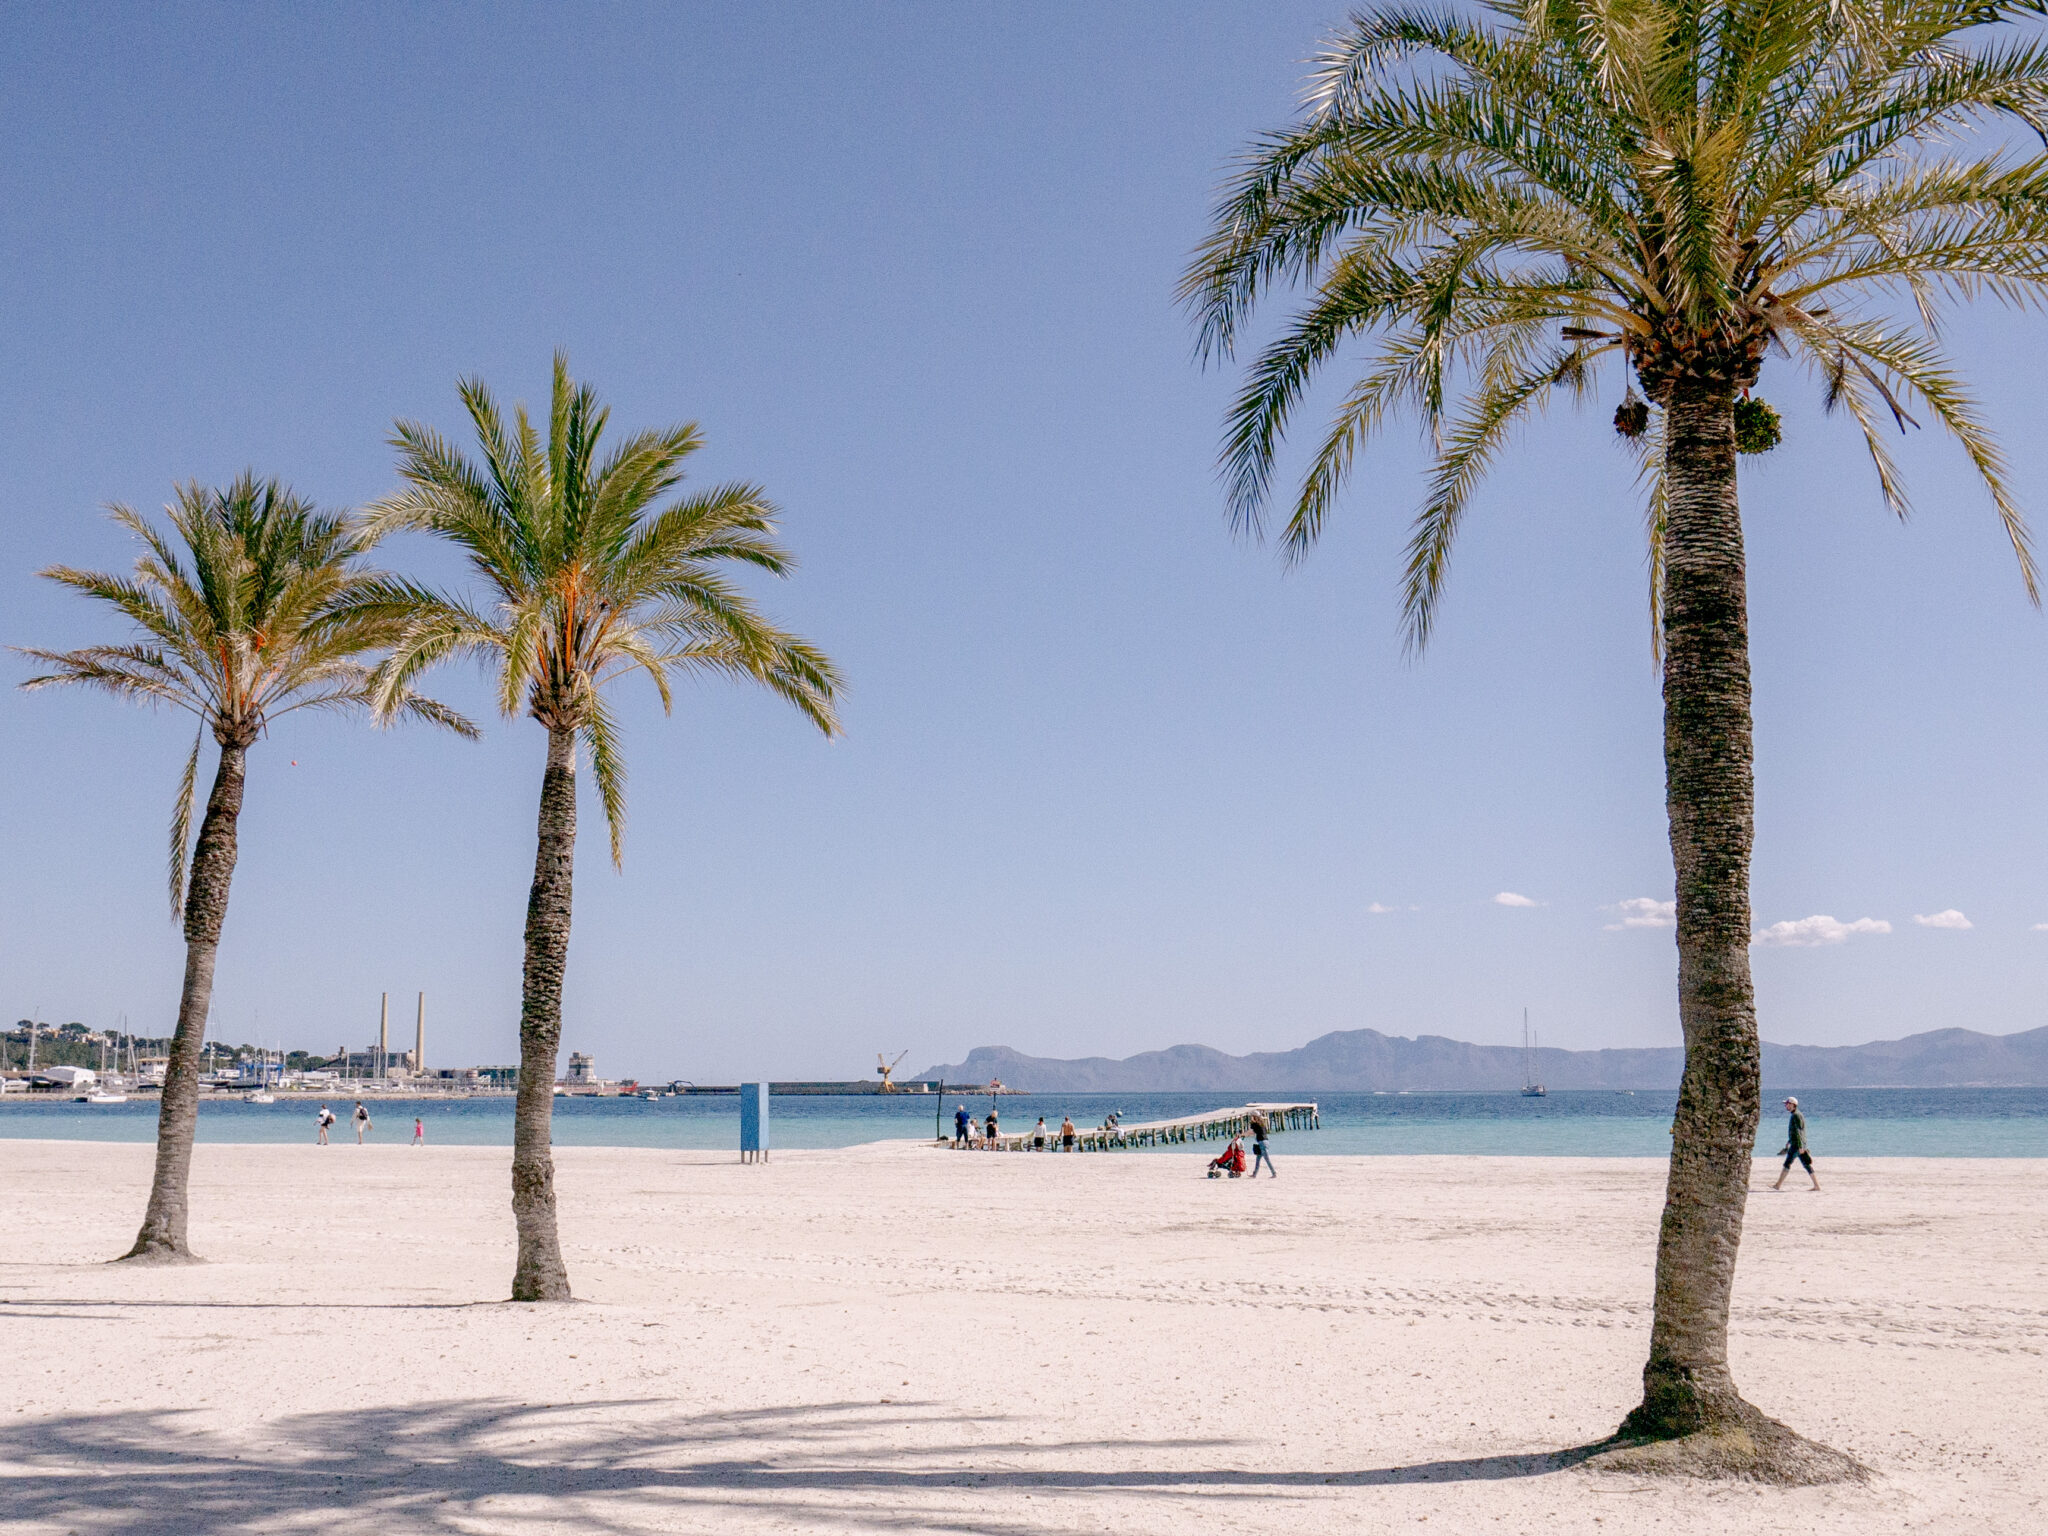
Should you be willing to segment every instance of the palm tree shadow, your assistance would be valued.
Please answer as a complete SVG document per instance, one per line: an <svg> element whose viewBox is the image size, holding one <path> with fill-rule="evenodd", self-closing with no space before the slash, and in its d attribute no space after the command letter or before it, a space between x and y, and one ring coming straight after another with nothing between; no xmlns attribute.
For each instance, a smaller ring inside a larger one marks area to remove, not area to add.
<svg viewBox="0 0 2048 1536"><path fill-rule="evenodd" d="M189 1413L134 1410L19 1420L0 1429L0 1459L10 1523L78 1530L87 1524L148 1536L210 1536L315 1524L322 1530L461 1532L555 1528L565 1520L591 1533L643 1531L692 1512L721 1521L742 1511L831 1528L952 1529L969 1507L977 1533L1041 1530L1009 1502L1010 1524L990 1523L986 1494L1229 1501L1297 1498L1330 1486L1381 1487L1538 1477L1577 1465L1596 1447L1361 1469L1260 1470L1229 1466L1237 1442L1222 1439L1012 1440L990 1436L1004 1421L923 1403L825 1403L679 1415L662 1399L541 1406L486 1400L299 1413L233 1435L198 1425ZM886 1434L902 1445L905 1427L915 1427L910 1449L877 1449Z"/></svg>
<svg viewBox="0 0 2048 1536"><path fill-rule="evenodd" d="M503 1300L358 1302L209 1300L133 1298L81 1299L65 1297L0 1298L0 1318L60 1318L74 1321L96 1309L120 1311L155 1308L178 1311L212 1309L232 1311L382 1311L405 1312L510 1308L526 1304Z"/></svg>

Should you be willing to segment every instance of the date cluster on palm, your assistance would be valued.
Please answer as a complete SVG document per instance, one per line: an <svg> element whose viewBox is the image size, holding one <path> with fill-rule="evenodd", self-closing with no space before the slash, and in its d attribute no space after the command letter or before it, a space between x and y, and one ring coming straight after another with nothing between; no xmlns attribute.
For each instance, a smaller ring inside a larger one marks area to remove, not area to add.
<svg viewBox="0 0 2048 1536"><path fill-rule="evenodd" d="M1656 404L1669 406L1675 389L1689 383L1733 393L1755 384L1770 337L1770 326L1764 316L1748 309L1736 309L1704 328L1661 326L1647 333L1628 337L1627 352L1644 393Z"/></svg>
<svg viewBox="0 0 2048 1536"><path fill-rule="evenodd" d="M1764 400L1744 396L1734 402L1734 425L1737 452L1744 454L1761 454L1774 449L1782 440L1782 428L1778 413Z"/></svg>
<svg viewBox="0 0 2048 1536"><path fill-rule="evenodd" d="M1778 413L1766 401L1744 395L1733 402L1734 431L1737 451L1744 454L1761 454L1776 448L1782 442L1782 424ZM1649 428L1650 410L1648 402L1631 389L1614 414L1613 422L1616 433L1629 441L1641 438Z"/></svg>
<svg viewBox="0 0 2048 1536"><path fill-rule="evenodd" d="M1649 404L1631 389L1615 413L1614 426L1617 433L1623 437L1632 440L1639 438L1646 432L1649 422Z"/></svg>

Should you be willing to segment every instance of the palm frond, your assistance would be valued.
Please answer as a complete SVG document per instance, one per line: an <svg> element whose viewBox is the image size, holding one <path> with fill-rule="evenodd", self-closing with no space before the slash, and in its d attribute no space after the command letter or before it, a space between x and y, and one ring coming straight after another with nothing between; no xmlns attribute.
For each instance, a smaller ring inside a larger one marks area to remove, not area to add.
<svg viewBox="0 0 2048 1536"><path fill-rule="evenodd" d="M726 573L734 565L785 575L793 561L774 535L775 509L758 486L736 483L675 497L685 461L702 443L693 423L632 434L604 449L608 411L589 385L576 383L560 353L554 358L545 431L517 407L509 427L480 379L460 385L483 459L480 468L424 428L401 423L395 435L402 488L371 510L372 527L400 526L430 531L461 549L490 592L486 603L394 581L360 596L365 622L396 622L396 634L368 686L380 718L404 708L450 711L409 703L411 685L434 665L467 655L493 670L500 711L531 714L553 732L572 732L588 750L609 825L615 864L623 857L625 770L606 687L626 670L645 672L668 709L672 674L702 669L762 686L784 698L829 735L839 729L832 705L839 675L816 648L772 625Z"/></svg>
<svg viewBox="0 0 2048 1536"><path fill-rule="evenodd" d="M197 733L180 778L179 788L174 803L169 835L168 886L171 919L174 924L184 917L186 862L190 841L191 814L196 794L197 773L205 729L203 724Z"/></svg>
<svg viewBox="0 0 2048 1536"><path fill-rule="evenodd" d="M600 693L587 713L580 732L592 764L592 775L599 792L608 830L611 860L615 869L621 869L626 812L625 789L626 770L619 748L617 722L609 705Z"/></svg>
<svg viewBox="0 0 2048 1536"><path fill-rule="evenodd" d="M1407 547L1403 610L1408 650L1415 655L1427 646L1446 578L1450 551L1471 493L1521 416L1558 382L1573 358L1569 349L1552 353L1536 367L1506 370L1493 383L1476 391L1467 413L1446 435L1432 472L1430 494L1416 520Z"/></svg>
<svg viewBox="0 0 2048 1536"><path fill-rule="evenodd" d="M1922 408L1960 444L1993 501L2030 595L2037 585L2030 538L1999 448L1932 341L1947 305L1983 297L2018 306L2048 301L2048 151L2020 155L1995 125L2018 120L2048 147L2048 45L2037 0L1715 0L1490 0L1473 12L1391 2L1363 7L1318 53L1300 121L1257 138L1227 176L1209 226L1179 284L1205 360L1232 356L1257 308L1284 290L1307 295L1251 360L1226 418L1220 469L1232 525L1262 535L1283 445L1310 390L1347 353L1362 359L1305 467L1278 543L1288 560L1301 559L1333 516L1354 469L1395 415L1413 415L1437 451L1403 577L1409 645L1427 642L1459 518L1513 423L1554 384L1586 393L1605 353L1671 360L1769 337L1805 350L1831 403L1849 411L1874 458L1883 502L1903 512L1907 494L1879 428ZM1644 477L1654 611L1661 567L1661 470ZM1854 318L1900 301L1912 307L1916 335ZM1717 375L1728 405L1754 374L1732 365ZM1544 351L1551 325L1582 345L1571 355ZM1640 376L1654 400L1674 375Z"/></svg>

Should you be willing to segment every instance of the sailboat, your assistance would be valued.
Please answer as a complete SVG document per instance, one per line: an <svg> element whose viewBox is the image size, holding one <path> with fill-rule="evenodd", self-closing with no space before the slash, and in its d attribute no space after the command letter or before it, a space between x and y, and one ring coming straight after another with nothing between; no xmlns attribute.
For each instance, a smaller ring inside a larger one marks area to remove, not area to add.
<svg viewBox="0 0 2048 1536"><path fill-rule="evenodd" d="M271 1104L276 1102L275 1096L268 1090L272 1078L270 1052L265 1047L262 1051L257 1090L243 1095L244 1102L256 1104ZM281 1082L282 1072L281 1065L278 1076Z"/></svg>
<svg viewBox="0 0 2048 1536"><path fill-rule="evenodd" d="M75 1097L74 1102L93 1104L118 1104L127 1102L126 1095L109 1086L108 1059L108 1042L103 1038L100 1047L101 1061L96 1085L92 1091Z"/></svg>
<svg viewBox="0 0 2048 1536"><path fill-rule="evenodd" d="M1547 1097L1547 1090L1544 1085L1534 1079L1532 1069L1532 1038L1529 1026L1528 1011L1525 1006L1524 1019L1525 1083L1521 1091L1521 1097L1542 1098Z"/></svg>

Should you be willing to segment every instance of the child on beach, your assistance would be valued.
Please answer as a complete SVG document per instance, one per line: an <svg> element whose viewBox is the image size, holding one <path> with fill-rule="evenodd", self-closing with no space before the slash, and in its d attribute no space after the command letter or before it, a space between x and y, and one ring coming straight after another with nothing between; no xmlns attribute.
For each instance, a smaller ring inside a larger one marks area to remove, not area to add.
<svg viewBox="0 0 2048 1536"><path fill-rule="evenodd" d="M1241 1137L1233 1137L1223 1153L1207 1165L1207 1177L1218 1178L1227 1173L1230 1178L1241 1177L1245 1170L1245 1161Z"/></svg>

